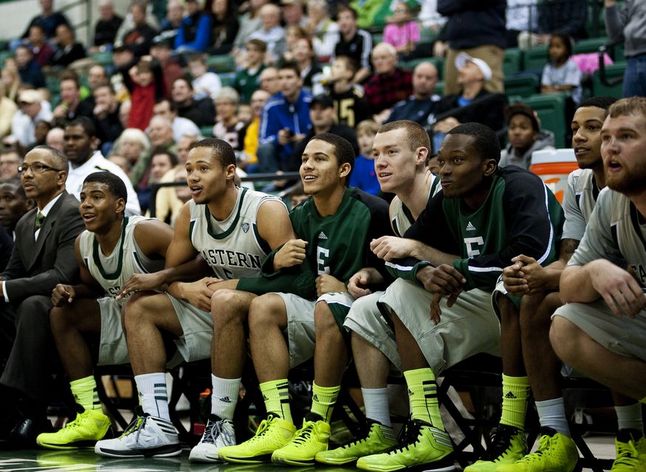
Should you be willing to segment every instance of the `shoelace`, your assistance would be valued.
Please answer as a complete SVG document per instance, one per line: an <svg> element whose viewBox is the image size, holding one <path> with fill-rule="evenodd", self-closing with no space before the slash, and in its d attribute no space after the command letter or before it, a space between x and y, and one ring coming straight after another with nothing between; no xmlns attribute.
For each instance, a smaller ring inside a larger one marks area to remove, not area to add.
<svg viewBox="0 0 646 472"><path fill-rule="evenodd" d="M521 463L525 462L529 463L539 461L544 453L549 447L552 437L546 435L542 435L539 441L539 446L537 450L533 453L526 455L516 463Z"/></svg>
<svg viewBox="0 0 646 472"><path fill-rule="evenodd" d="M209 419L207 425L203 434L202 442L210 443L215 444L217 437L221 435L223 431L222 428L222 422L218 421L213 421Z"/></svg>
<svg viewBox="0 0 646 472"><path fill-rule="evenodd" d="M251 437L248 441L250 442L258 440L264 436L268 430L274 417L272 416L268 418L261 421L260 425L259 425L255 435Z"/></svg>
<svg viewBox="0 0 646 472"><path fill-rule="evenodd" d="M617 456L614 464L620 465L635 466L638 464L638 456L639 454L635 446L634 441L630 440L628 443L619 442L617 446Z"/></svg>
<svg viewBox="0 0 646 472"><path fill-rule="evenodd" d="M490 437L491 441L491 445L486 452L482 460L493 461L507 453L510 447L511 438L515 433L514 429L503 427L498 427L492 433Z"/></svg>
<svg viewBox="0 0 646 472"><path fill-rule="evenodd" d="M299 445L304 443L308 440L310 439L314 425L312 424L308 424L301 429L298 434L293 440L292 442Z"/></svg>
<svg viewBox="0 0 646 472"><path fill-rule="evenodd" d="M375 426L371 426L364 437L355 440L343 446L343 449L347 449L366 442L370 436L372 429Z"/></svg>
<svg viewBox="0 0 646 472"><path fill-rule="evenodd" d="M145 415L146 416L138 416L134 418L122 434L122 438L123 437L127 436L135 432L137 433L137 440L139 436L139 433L144 427L149 416Z"/></svg>
<svg viewBox="0 0 646 472"><path fill-rule="evenodd" d="M404 440L401 441L402 446L390 452L391 455L400 453L409 450L411 446L418 442L418 438L421 428L421 424L413 421L409 421L404 428L406 429L400 437Z"/></svg>

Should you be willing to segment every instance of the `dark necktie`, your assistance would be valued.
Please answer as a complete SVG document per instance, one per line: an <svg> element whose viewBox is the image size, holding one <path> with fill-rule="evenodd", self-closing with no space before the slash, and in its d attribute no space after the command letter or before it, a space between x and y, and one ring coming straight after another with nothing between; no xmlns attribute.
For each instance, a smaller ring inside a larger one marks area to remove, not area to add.
<svg viewBox="0 0 646 472"><path fill-rule="evenodd" d="M35 220L35 231L37 231L41 228L43 223L45 219L45 215L42 212L38 211Z"/></svg>

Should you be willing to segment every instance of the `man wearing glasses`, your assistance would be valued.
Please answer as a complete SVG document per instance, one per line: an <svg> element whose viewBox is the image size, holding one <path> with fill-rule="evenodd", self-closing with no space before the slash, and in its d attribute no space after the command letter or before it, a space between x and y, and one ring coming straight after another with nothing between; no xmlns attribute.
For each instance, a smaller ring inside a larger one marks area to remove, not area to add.
<svg viewBox="0 0 646 472"><path fill-rule="evenodd" d="M16 227L16 239L9 263L0 277L0 329L4 333L15 333L13 345L0 379L0 440L10 443L12 448L34 445L36 434L52 428L46 416L51 365L47 360L52 359L54 351L51 341L48 314L52 306L50 300L52 290L58 283L72 283L79 273L74 254L74 240L84 227L79 211L79 201L64 190L68 170L67 158L57 150L44 146L38 146L28 153L18 171L26 197L33 200L37 206L19 220Z"/></svg>

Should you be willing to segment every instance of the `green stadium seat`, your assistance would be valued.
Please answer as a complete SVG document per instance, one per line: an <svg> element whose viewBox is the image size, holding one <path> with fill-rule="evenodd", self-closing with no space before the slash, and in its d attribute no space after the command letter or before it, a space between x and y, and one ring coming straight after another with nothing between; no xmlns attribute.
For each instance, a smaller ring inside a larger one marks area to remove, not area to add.
<svg viewBox="0 0 646 472"><path fill-rule="evenodd" d="M442 80L443 72L443 68L444 60L442 57L430 56L426 57L418 58L407 61L400 62L399 65L403 69L412 71L417 65L423 62L429 62L433 63L436 67L438 71L438 78Z"/></svg>
<svg viewBox="0 0 646 472"><path fill-rule="evenodd" d="M623 78L624 72L627 65L623 62L605 66L606 76L609 80L617 79L618 83L612 86L605 85L601 81L599 71L597 71L593 74L592 83L593 96L609 96L619 98L623 96L622 86L623 88L623 80L619 81L618 78Z"/></svg>
<svg viewBox="0 0 646 472"><path fill-rule="evenodd" d="M98 64L102 65L103 66L107 66L112 65L112 53L109 51L103 51L101 52L96 52L91 54L91 59Z"/></svg>
<svg viewBox="0 0 646 472"><path fill-rule="evenodd" d="M442 96L444 95L444 82L442 81L438 81L435 87L435 94Z"/></svg>
<svg viewBox="0 0 646 472"><path fill-rule="evenodd" d="M547 63L548 57L547 46L539 46L537 47L531 48L524 51L524 61L523 70L533 72L542 72L543 67Z"/></svg>
<svg viewBox="0 0 646 472"><path fill-rule="evenodd" d="M221 81L222 86L228 86L232 87L234 83L235 77L235 73L231 72L227 73L222 73L218 74L219 77Z"/></svg>
<svg viewBox="0 0 646 472"><path fill-rule="evenodd" d="M600 47L608 43L608 37L598 37L596 38L585 39L575 43L574 48L574 54L589 53L597 52Z"/></svg>
<svg viewBox="0 0 646 472"><path fill-rule="evenodd" d="M217 73L226 72L235 72L236 66L234 57L231 55L215 55L207 57L207 66L212 69Z"/></svg>
<svg viewBox="0 0 646 472"><path fill-rule="evenodd" d="M510 48L505 50L504 54L504 58L503 67L505 77L507 77L516 74L521 71L522 61L522 51L517 48Z"/></svg>
<svg viewBox="0 0 646 472"><path fill-rule="evenodd" d="M205 127L200 127L200 132L203 137L213 137L213 126L203 126Z"/></svg>
<svg viewBox="0 0 646 472"><path fill-rule="evenodd" d="M566 146L565 140L566 130L565 107L566 94L538 94L523 99L523 103L529 106L536 111L540 119L542 128L552 131L555 137L555 145L557 148Z"/></svg>
<svg viewBox="0 0 646 472"><path fill-rule="evenodd" d="M535 74L523 74L510 77L506 77L504 80L505 93L508 95L515 95L523 97L529 97L539 92L539 80Z"/></svg>

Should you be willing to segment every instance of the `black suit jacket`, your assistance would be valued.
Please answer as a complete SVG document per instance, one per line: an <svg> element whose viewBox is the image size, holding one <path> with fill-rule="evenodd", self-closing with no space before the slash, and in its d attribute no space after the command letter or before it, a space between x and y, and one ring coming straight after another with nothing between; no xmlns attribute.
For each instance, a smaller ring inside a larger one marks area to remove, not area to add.
<svg viewBox="0 0 646 472"><path fill-rule="evenodd" d="M32 209L17 222L15 244L8 264L2 275L5 282L5 289L12 303L19 303L26 298L35 295L50 295L54 287L60 283L69 283L78 278L78 266L75 259L74 248L75 239L85 228L79 212L79 202L75 197L64 191L43 222L37 240L34 240L34 227L37 208Z"/></svg>

